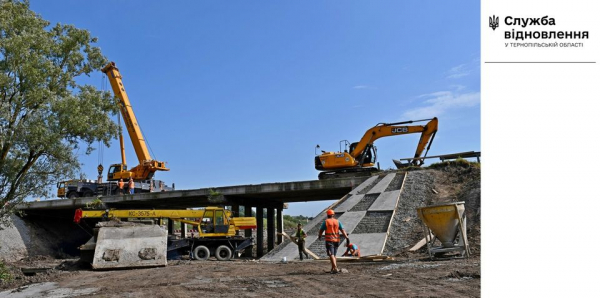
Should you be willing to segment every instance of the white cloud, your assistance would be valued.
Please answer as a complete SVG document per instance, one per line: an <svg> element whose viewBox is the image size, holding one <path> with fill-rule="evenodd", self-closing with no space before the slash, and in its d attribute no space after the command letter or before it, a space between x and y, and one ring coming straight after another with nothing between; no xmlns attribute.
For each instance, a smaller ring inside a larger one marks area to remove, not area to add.
<svg viewBox="0 0 600 298"><path fill-rule="evenodd" d="M465 86L461 85L451 85L448 87L455 89L455 91L460 91L466 88Z"/></svg>
<svg viewBox="0 0 600 298"><path fill-rule="evenodd" d="M466 64L462 64L451 68L447 73L448 73L448 76L445 78L451 79L455 79L460 78L466 76L470 74L471 70L467 69Z"/></svg>
<svg viewBox="0 0 600 298"><path fill-rule="evenodd" d="M377 87L370 86L366 85L358 85L356 86L351 87L354 89L377 89Z"/></svg>
<svg viewBox="0 0 600 298"><path fill-rule="evenodd" d="M422 103L425 105L406 111L403 115L403 117L409 119L416 119L438 117L450 111L462 108L472 107L478 105L480 102L480 92L459 93L456 91L442 91L418 96L418 98L425 98Z"/></svg>

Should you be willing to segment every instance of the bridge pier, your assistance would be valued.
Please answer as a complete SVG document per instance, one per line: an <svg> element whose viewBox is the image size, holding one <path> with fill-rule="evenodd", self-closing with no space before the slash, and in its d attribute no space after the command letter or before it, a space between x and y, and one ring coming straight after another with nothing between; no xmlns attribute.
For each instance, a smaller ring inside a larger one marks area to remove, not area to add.
<svg viewBox="0 0 600 298"><path fill-rule="evenodd" d="M283 230L283 206L279 206L278 208L277 206L277 237L276 237L278 246L279 245L283 242L283 238L282 234Z"/></svg>
<svg viewBox="0 0 600 298"><path fill-rule="evenodd" d="M276 209L272 207L268 207L267 210L267 252L269 252L274 249L275 240L275 232L274 213L274 209Z"/></svg>
<svg viewBox="0 0 600 298"><path fill-rule="evenodd" d="M252 207L249 205L244 205L244 216L247 217L252 217ZM252 246L246 248L244 253L245 257L252 257ZM245 231L245 237L249 238L252 237L252 230L248 229L246 230Z"/></svg>
<svg viewBox="0 0 600 298"><path fill-rule="evenodd" d="M172 219L166 219L168 220L167 225L168 236L169 235L173 235L174 230L174 226L173 221Z"/></svg>
<svg viewBox="0 0 600 298"><path fill-rule="evenodd" d="M264 239L263 241L264 234L264 230L263 232L264 227L263 220L264 208L261 206L257 206L256 209L257 231L257 237L256 241L257 247L257 258L261 258L264 254Z"/></svg>
<svg viewBox="0 0 600 298"><path fill-rule="evenodd" d="M233 217L237 217L241 215L240 214L239 209L240 205L236 203L232 203L231 207L232 215ZM240 234L239 233L239 231L236 231L236 235Z"/></svg>

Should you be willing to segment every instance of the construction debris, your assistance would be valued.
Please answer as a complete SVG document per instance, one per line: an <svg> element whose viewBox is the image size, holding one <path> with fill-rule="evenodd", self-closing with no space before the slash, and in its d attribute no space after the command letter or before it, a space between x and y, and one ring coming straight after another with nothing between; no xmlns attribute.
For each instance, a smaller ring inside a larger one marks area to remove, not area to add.
<svg viewBox="0 0 600 298"><path fill-rule="evenodd" d="M366 262L385 261L392 261L396 260L392 257L387 256L383 255L368 255L370 256L354 257L338 257L335 259L339 262Z"/></svg>

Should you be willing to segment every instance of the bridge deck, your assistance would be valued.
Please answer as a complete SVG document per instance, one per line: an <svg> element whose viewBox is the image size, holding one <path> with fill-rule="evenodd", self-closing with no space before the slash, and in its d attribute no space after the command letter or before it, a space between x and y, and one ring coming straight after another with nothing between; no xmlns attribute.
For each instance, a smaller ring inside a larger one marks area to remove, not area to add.
<svg viewBox="0 0 600 298"><path fill-rule="evenodd" d="M368 178L368 177L351 178L275 183L204 188L198 189L148 193L129 195L106 196L100 198L107 207L114 208L187 208L214 205L225 205L232 204L247 205L279 206L283 203L292 202L335 200L339 199ZM87 198L47 200L20 204L18 208L25 211L37 211L62 209L71 210L84 207L94 201L96 197L85 197ZM210 197L211 190L220 193L222 197Z"/></svg>

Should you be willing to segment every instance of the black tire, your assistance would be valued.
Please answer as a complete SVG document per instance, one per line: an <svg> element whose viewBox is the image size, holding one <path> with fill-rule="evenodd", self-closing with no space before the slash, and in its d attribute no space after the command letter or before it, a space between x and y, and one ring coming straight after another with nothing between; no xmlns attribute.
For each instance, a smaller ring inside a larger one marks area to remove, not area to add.
<svg viewBox="0 0 600 298"><path fill-rule="evenodd" d="M75 199L79 197L79 194L77 192L73 191L67 194L69 195L67 197L70 199Z"/></svg>
<svg viewBox="0 0 600 298"><path fill-rule="evenodd" d="M230 248L228 246L222 245L218 247L215 252L215 257L220 261L226 261L230 260L232 256L232 252Z"/></svg>
<svg viewBox="0 0 600 298"><path fill-rule="evenodd" d="M193 256L195 260L203 260L201 261L207 260L210 256L210 252L208 248L205 246L201 245L194 248L193 252Z"/></svg>
<svg viewBox="0 0 600 298"><path fill-rule="evenodd" d="M92 197L94 195L92 191L91 190L87 190L83 193L83 197Z"/></svg>

